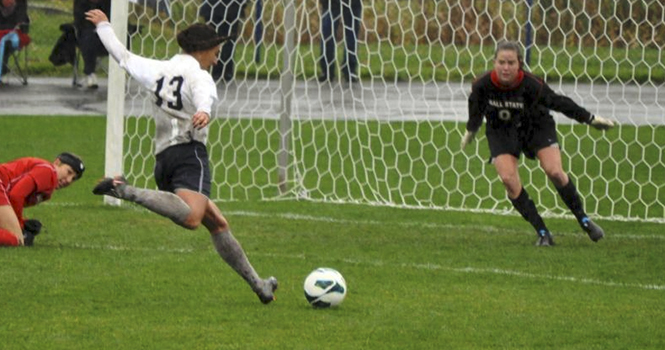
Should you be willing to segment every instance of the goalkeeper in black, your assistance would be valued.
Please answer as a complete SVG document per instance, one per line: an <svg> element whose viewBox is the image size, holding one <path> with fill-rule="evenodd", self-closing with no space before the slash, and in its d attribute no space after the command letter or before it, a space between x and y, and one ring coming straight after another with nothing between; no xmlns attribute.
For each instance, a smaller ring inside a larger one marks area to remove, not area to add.
<svg viewBox="0 0 665 350"><path fill-rule="evenodd" d="M491 159L514 207L534 228L538 235L537 247L554 245L551 233L547 228L534 203L522 186L518 170L518 161L522 152L529 159L538 159L541 167L552 182L563 200L574 215L582 228L594 243L604 237L604 232L599 226L589 219L583 208L582 202L575 186L563 169L555 122L549 110L555 110L581 123L585 123L601 130L613 128L614 122L592 114L569 98L556 93L541 79L523 70L520 45L513 42L500 42L497 46L494 58L494 69L480 76L474 81L468 102L469 118L461 145L462 150L472 142L483 121L483 117L487 120L486 133L491 155Z"/></svg>

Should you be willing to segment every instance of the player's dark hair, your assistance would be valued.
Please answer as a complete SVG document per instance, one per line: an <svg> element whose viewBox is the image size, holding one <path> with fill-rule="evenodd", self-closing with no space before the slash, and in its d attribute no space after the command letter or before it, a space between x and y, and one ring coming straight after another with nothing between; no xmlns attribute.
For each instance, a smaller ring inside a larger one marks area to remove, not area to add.
<svg viewBox="0 0 665 350"><path fill-rule="evenodd" d="M511 51L516 52L520 68L523 68L524 64L523 63L523 57L521 45L519 43L512 41L501 41L496 45L496 50L494 56L495 60L500 51Z"/></svg>
<svg viewBox="0 0 665 350"><path fill-rule="evenodd" d="M75 181L81 178L85 170L84 164L82 160L79 156L72 153L67 152L63 152L57 156L61 163L69 165L73 169L76 174Z"/></svg>
<svg viewBox="0 0 665 350"><path fill-rule="evenodd" d="M208 50L231 38L227 36L219 36L213 27L205 24L198 23L190 26L178 33L177 40L178 45L182 48L185 53L191 53Z"/></svg>

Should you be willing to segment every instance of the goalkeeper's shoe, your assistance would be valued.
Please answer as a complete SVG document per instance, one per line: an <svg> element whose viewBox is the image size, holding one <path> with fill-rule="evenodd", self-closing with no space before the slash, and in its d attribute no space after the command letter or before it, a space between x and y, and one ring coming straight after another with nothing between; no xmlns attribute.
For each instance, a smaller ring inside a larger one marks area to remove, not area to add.
<svg viewBox="0 0 665 350"><path fill-rule="evenodd" d="M23 232L24 246L33 246L35 237L36 235L26 231Z"/></svg>
<svg viewBox="0 0 665 350"><path fill-rule="evenodd" d="M111 196L117 198L121 198L120 194L117 190L117 187L126 184L126 179L122 176L116 176L118 177L110 178L112 177L102 179L93 189L93 194L98 195L106 195Z"/></svg>
<svg viewBox="0 0 665 350"><path fill-rule="evenodd" d="M587 233L589 237L592 241L596 242L604 237L604 233L603 229L587 217L583 217L579 222L579 223L583 230Z"/></svg>
<svg viewBox="0 0 665 350"><path fill-rule="evenodd" d="M34 219L28 219L24 221L23 236L24 242L24 246L33 246L35 237L41 232L42 226L41 221Z"/></svg>
<svg viewBox="0 0 665 350"><path fill-rule="evenodd" d="M274 293L278 287L278 280L274 277L270 277L267 279L263 280L263 286L255 292L263 304L268 304L276 299Z"/></svg>
<svg viewBox="0 0 665 350"><path fill-rule="evenodd" d="M545 230L540 230L538 233L539 238L535 245L538 246L554 246L555 244L553 240L553 238L549 231Z"/></svg>

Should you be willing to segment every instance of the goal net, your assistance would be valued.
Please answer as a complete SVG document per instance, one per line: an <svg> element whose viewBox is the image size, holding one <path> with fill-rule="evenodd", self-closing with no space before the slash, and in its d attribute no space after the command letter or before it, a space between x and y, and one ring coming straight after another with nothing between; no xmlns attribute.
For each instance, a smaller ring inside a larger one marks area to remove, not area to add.
<svg viewBox="0 0 665 350"><path fill-rule="evenodd" d="M235 67L232 81L218 83L219 100L214 106L214 119L208 142L213 180L212 199L220 201L295 198L317 201L423 208L501 212L512 211L503 186L488 160L489 154L483 126L475 143L462 152L459 145L467 118L467 100L474 77L491 68L496 42L506 39L520 42L525 48L527 69L545 78L554 90L565 94L595 114L618 121L618 128L602 133L555 113L565 169L578 187L588 213L597 217L665 222L665 61L665 8L661 1L550 0L520 1L422 0L363 0L357 38L358 82L346 82L342 68L347 57L345 34L355 27L341 13L334 37L336 53L335 80L320 82L321 9L319 0L235 0L247 4L238 18L238 34L232 57ZM124 16L140 30L128 34L133 53L164 60L179 51L174 33L192 23L204 20L198 16L202 1L133 0ZM124 115L120 142L110 142L119 154L116 166L137 186L154 187L152 145L151 94L129 80L120 86L125 98L124 111L109 113ZM545 216L568 215L568 211L536 161L520 160L520 178ZM125 73L111 68L111 79ZM350 9L347 0L342 0L342 12Z"/></svg>

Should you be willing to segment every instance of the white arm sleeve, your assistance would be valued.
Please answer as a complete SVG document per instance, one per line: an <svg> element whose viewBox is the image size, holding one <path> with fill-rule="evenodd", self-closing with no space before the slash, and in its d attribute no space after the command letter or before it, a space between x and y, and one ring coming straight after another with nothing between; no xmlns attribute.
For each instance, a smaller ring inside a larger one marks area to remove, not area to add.
<svg viewBox="0 0 665 350"><path fill-rule="evenodd" d="M109 53L118 64L143 86L149 88L153 86L162 63L161 61L145 58L132 53L118 40L109 22L100 22L97 26L97 33L101 41Z"/></svg>

